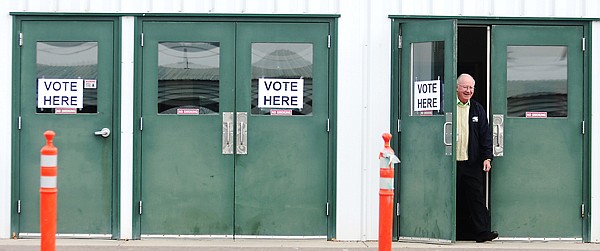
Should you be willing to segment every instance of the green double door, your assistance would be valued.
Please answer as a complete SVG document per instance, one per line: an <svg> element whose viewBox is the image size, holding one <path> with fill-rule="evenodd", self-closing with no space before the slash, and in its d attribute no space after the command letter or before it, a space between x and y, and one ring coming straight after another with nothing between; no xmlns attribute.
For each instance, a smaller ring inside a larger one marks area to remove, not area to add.
<svg viewBox="0 0 600 251"><path fill-rule="evenodd" d="M584 138L582 125L584 120L584 61L582 44L583 28L579 26L527 26L491 25L491 72L489 116L490 126L493 130L495 158L491 174L489 205L492 229L499 232L501 238L516 239L536 238L582 240L584 233L585 208L584 203ZM456 237L456 178L454 145L456 132L453 112L456 101L456 61L457 25L455 20L409 22L401 24L402 43L399 52L400 71L399 102L399 156L402 162L397 177L398 207L397 228L399 240L434 242L453 242ZM442 98L438 107L423 107L419 99ZM422 88L423 84L437 85L440 93Z"/></svg>
<svg viewBox="0 0 600 251"><path fill-rule="evenodd" d="M142 22L143 36L142 65L140 137L139 144L141 152L139 201L136 206L141 237L175 235L209 237L279 236L327 236L327 186L329 61L327 39L329 28L328 23L160 22Z"/></svg>
<svg viewBox="0 0 600 251"><path fill-rule="evenodd" d="M14 181L16 190L13 194L15 209L13 216L13 231L20 237L34 236L39 233L40 219L40 148L45 145L44 130L55 130L54 144L58 149L58 178L57 234L65 236L75 236L111 238L116 236L113 226L118 214L115 208L118 191L113 156L118 129L114 128L113 113L115 106L113 100L115 80L116 51L114 38L115 22L111 20L93 19L84 21L18 20L22 43L18 50L18 84L15 88L15 93L17 121L13 144L17 152ZM58 103L59 107L51 108L47 106L56 104L51 97L68 97L78 91L83 95L76 99ZM114 133L97 135L104 128ZM63 82L77 82L77 85L67 85ZM47 102L40 104L39 99Z"/></svg>

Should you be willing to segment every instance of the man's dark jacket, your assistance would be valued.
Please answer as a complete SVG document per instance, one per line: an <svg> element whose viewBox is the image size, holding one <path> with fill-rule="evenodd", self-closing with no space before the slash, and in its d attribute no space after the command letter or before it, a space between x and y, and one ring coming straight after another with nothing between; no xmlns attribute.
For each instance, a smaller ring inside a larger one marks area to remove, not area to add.
<svg viewBox="0 0 600 251"><path fill-rule="evenodd" d="M469 115L469 128L468 151L468 162L472 167L473 165L480 166L484 159L493 159L492 146L492 136L490 130L486 112L481 104L471 98L470 102Z"/></svg>

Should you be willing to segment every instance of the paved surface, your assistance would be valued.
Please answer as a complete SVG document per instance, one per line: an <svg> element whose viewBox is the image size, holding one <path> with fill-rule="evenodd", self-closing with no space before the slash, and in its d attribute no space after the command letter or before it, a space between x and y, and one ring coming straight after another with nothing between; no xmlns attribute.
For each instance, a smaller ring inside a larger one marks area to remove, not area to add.
<svg viewBox="0 0 600 251"><path fill-rule="evenodd" d="M155 239L126 241L120 240L58 239L56 245L56 251L94 251L98 250L133 251L194 251L199 250L208 251L242 250L257 251L261 250L270 251L280 250L285 251L332 251L336 250L345 251L370 251L377 250L377 242L350 242L315 240L225 240L219 239L215 240L181 239ZM518 250L539 251L556 250L600 250L600 244L586 243L533 242L507 242L496 241L484 243L462 242L446 245L393 242L393 250L409 251L414 250L439 250L443 251L462 250L498 250L507 251ZM39 251L40 239L22 239L18 240L4 239L0 241L0 251Z"/></svg>

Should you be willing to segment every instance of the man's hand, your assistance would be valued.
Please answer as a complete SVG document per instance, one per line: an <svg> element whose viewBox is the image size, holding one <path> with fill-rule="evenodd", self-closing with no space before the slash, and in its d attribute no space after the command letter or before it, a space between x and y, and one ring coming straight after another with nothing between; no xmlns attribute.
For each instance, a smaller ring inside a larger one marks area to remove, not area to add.
<svg viewBox="0 0 600 251"><path fill-rule="evenodd" d="M490 159L486 159L485 161L484 159L483 166L483 171L488 172L491 170L491 161Z"/></svg>

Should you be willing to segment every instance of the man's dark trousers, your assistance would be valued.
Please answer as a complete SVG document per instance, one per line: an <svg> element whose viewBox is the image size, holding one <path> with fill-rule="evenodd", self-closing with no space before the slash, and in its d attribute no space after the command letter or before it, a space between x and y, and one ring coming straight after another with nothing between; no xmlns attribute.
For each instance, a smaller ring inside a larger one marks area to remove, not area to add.
<svg viewBox="0 0 600 251"><path fill-rule="evenodd" d="M489 213L485 204L484 191L484 177L483 164L471 165L470 166L469 161L457 161L457 208L464 208L470 217L465 218L471 220L471 222L463 222L472 225L466 229L472 229L474 236L491 230ZM460 221L460 216L456 218Z"/></svg>

